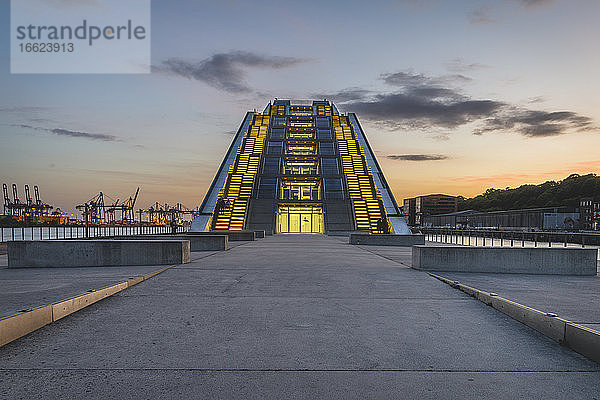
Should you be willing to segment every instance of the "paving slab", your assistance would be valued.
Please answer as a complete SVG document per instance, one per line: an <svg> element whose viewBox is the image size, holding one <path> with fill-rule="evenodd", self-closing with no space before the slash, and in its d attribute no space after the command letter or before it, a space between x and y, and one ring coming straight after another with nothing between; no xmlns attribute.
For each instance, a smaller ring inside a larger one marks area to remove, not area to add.
<svg viewBox="0 0 600 400"><path fill-rule="evenodd" d="M523 398L531 399L594 398L600 393L600 365L593 362L420 271L410 269L404 264L333 238L317 235L275 235L180 265L153 278L0 348L0 398L34 398L42 394L48 398L193 398L228 399L299 398L359 398L472 399Z"/></svg>
<svg viewBox="0 0 600 400"><path fill-rule="evenodd" d="M437 274L484 291L496 293L502 297L542 311L555 313L560 317L581 324L600 324L600 277L552 276L501 274L457 273L446 273L442 272Z"/></svg>
<svg viewBox="0 0 600 400"><path fill-rule="evenodd" d="M556 400L571 399L599 400L590 392L589 385L600 380L600 372L532 372L525 374L519 372L431 371L236 371L172 370L56 370L47 370L11 370L3 372L0 397L15 399L62 399L67 388L71 389L69 398L178 399L251 400L276 399L347 399L351 400L378 399L415 399L424 400L457 399L465 400L498 399Z"/></svg>
<svg viewBox="0 0 600 400"><path fill-rule="evenodd" d="M164 268L163 266L97 267L69 268L34 268L10 269L4 266L0 268L0 317L4 317L25 309L29 309L48 304L80 294L91 289L96 289L127 280L130 277L143 275Z"/></svg>

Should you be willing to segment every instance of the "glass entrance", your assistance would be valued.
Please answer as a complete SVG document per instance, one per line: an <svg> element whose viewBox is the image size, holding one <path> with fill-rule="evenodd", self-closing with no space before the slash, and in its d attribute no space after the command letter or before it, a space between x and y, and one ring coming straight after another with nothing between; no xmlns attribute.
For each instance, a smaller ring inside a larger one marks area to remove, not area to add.
<svg viewBox="0 0 600 400"><path fill-rule="evenodd" d="M277 229L276 233L324 233L323 218L323 208L319 205L279 205L277 212Z"/></svg>

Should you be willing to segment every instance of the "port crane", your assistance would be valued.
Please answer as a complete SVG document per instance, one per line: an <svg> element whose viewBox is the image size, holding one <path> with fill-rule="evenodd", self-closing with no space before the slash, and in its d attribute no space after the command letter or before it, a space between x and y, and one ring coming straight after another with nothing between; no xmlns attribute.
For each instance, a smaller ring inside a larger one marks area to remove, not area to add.
<svg viewBox="0 0 600 400"><path fill-rule="evenodd" d="M130 224L135 222L135 218L134 207L140 191L140 187L138 187L134 195L129 197L126 201L120 202L120 199L114 200L102 192L80 205L76 206L77 209L81 210L84 216L84 220L91 224L97 225L118 223L121 224ZM109 200L113 203L106 204L106 200ZM119 219L117 219L117 212L120 212Z"/></svg>
<svg viewBox="0 0 600 400"><path fill-rule="evenodd" d="M30 193L29 185L24 185L25 193L25 198L22 202L18 193L18 189L16 184L12 183L12 194L13 196L12 201L9 195L8 185L3 182L3 189L4 205L3 212L5 215L22 216L48 216L50 212L54 207L42 201L39 194L39 189L37 185L34 186L35 203L33 200Z"/></svg>

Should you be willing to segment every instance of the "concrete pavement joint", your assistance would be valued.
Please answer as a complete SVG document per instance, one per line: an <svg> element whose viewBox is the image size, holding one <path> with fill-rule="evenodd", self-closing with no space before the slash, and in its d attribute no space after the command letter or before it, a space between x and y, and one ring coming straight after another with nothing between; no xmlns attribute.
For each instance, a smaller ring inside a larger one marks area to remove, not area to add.
<svg viewBox="0 0 600 400"><path fill-rule="evenodd" d="M553 313L538 310L501 297L494 293L487 292L468 286L433 273L429 273L429 275L469 295L514 319L532 328L562 345L571 349L600 364L600 332L565 319L560 318Z"/></svg>
<svg viewBox="0 0 600 400"><path fill-rule="evenodd" d="M322 296L294 296L258 295L240 295L236 296L224 295L200 295L185 293L180 294L135 294L131 296L150 297L171 297L178 296L182 297L219 298L261 298L270 299L274 298L281 299L307 299L312 300L312 299L335 300L422 300L445 301L457 301L461 302L471 300L467 298L460 298L440 297L434 298L425 296L423 297L359 297L355 296L343 297L338 296L334 297Z"/></svg>
<svg viewBox="0 0 600 400"><path fill-rule="evenodd" d="M419 372L442 373L593 373L600 372L600 369L535 370L499 370L459 369L395 369L391 368L375 369L312 369L308 368L304 369L289 369L269 368L263 369L241 368L2 368L0 371L13 372L18 372L25 371L29 372L52 371L138 371L142 372L147 371L178 371L201 372L347 372L351 373L356 372Z"/></svg>

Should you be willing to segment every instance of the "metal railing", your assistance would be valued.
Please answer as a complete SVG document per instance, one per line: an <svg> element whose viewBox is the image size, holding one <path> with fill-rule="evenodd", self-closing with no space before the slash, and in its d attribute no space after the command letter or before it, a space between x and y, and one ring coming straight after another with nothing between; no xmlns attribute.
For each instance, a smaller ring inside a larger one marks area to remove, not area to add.
<svg viewBox="0 0 600 400"><path fill-rule="evenodd" d="M590 248L600 248L600 234L584 233L556 232L534 232L512 231L460 229L454 228L421 228L421 232L425 235L425 241L468 246L509 247L567 247ZM600 260L600 251L598 256Z"/></svg>
<svg viewBox="0 0 600 400"><path fill-rule="evenodd" d="M534 247L541 245L549 247L560 245L566 247L570 244L585 246L600 246L600 234L586 233L558 232L540 232L510 231L475 229L441 228L421 228L421 232L426 235L426 240L437 242L480 246L508 245L513 246L517 245L524 246L528 243L532 243Z"/></svg>
<svg viewBox="0 0 600 400"><path fill-rule="evenodd" d="M8 227L0 228L0 242L16 241L23 240L46 240L69 239L102 238L108 238L116 236L141 235L164 234L172 233L172 227L167 225L144 225L140 226L66 226L44 227L37 226L25 227ZM188 228L183 226L178 226L175 232L180 233L186 232Z"/></svg>

